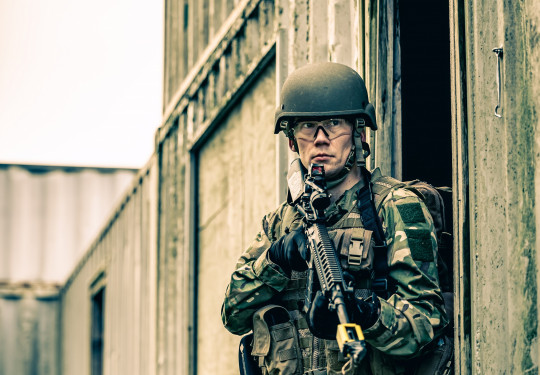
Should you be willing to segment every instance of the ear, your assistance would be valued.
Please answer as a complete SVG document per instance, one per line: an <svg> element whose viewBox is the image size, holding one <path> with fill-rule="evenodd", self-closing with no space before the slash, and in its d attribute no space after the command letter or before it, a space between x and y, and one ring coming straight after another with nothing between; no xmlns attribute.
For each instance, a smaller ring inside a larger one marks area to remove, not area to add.
<svg viewBox="0 0 540 375"><path fill-rule="evenodd" d="M361 131L360 136L362 142L366 142L366 133L365 128Z"/></svg>
<svg viewBox="0 0 540 375"><path fill-rule="evenodd" d="M297 152L296 148L292 139L289 138L288 141L289 147L291 151L296 152Z"/></svg>

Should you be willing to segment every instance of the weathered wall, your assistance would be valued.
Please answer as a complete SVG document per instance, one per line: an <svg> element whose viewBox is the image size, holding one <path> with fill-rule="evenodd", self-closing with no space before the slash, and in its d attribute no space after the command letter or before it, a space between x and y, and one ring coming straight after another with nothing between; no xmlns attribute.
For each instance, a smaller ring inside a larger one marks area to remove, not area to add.
<svg viewBox="0 0 540 375"><path fill-rule="evenodd" d="M239 0L165 0L165 44L164 67L164 109L169 104L190 72L218 32L227 28L226 22Z"/></svg>
<svg viewBox="0 0 540 375"><path fill-rule="evenodd" d="M59 374L59 329L59 289L96 234L116 202L124 192L136 171L127 169L0 164L0 374Z"/></svg>
<svg viewBox="0 0 540 375"><path fill-rule="evenodd" d="M472 374L538 373L538 347L537 276L538 272L537 237L538 216L536 211L535 174L538 157L538 114L540 79L537 66L540 62L537 51L540 5L531 2L493 1L476 0L465 5L465 15L467 42L466 54L467 74L469 181L471 232L470 244L471 250ZM497 99L496 56L491 49L502 46L504 50L501 68L502 90L501 119L493 115Z"/></svg>
<svg viewBox="0 0 540 375"><path fill-rule="evenodd" d="M269 66L213 135L201 149L199 156L198 205L199 209L198 232L198 287L197 294L198 316L198 374L234 374L238 373L237 354L239 338L226 331L221 321L220 312L226 286L230 280L230 275L240 255L250 244L260 229L262 216L275 207L275 148L276 137L270 136L273 126L275 75L275 66Z"/></svg>
<svg viewBox="0 0 540 375"><path fill-rule="evenodd" d="M156 236L157 192L157 170L156 159L154 156L134 181L131 188L84 257L80 262L61 291L61 368L62 374L90 374L91 355L91 301L94 283L98 281L105 287L104 346L103 373L107 375L120 374L154 374L156 366L155 326L156 300L157 241Z"/></svg>
<svg viewBox="0 0 540 375"><path fill-rule="evenodd" d="M165 100L163 125L156 134L156 150L159 160L159 212L158 223L159 231L157 328L158 374L195 373L198 364L204 367L208 362L207 353L198 351L198 339L208 336L203 320L199 320L199 314L211 314L206 305L199 307L198 282L206 283L209 279L199 277L198 215L202 213L198 205L200 164L198 160L199 152L223 125L229 115L236 121L248 121L249 113L253 113L252 122L258 115L249 108L253 103L262 104L261 95L265 95L266 106L274 107L274 90L272 86L269 93L252 94L253 86L258 84L261 71L273 61L275 53L274 21L274 6L272 0L244 0L235 2L235 8L228 13L228 19L217 32L218 25L212 25L214 38L197 46L197 53L204 53L192 65L188 74L172 97ZM204 14L220 5L222 10L231 9L231 1L209 1L195 2L175 1L168 4L179 9L184 5L197 3ZM216 293L212 303L221 304L224 291L212 288ZM177 13L166 14L167 24L177 24ZM213 154L210 167L215 167L224 156ZM218 329L214 323L219 319L220 309L218 305L211 327ZM235 171L231 170L226 173L232 184ZM234 146L247 150L248 146L243 142ZM189 38L207 38L203 32ZM166 29L173 39L176 31ZM229 114L239 112L243 114L240 118ZM250 106L245 107L243 100L249 100ZM177 44L172 44L170 48L183 48ZM170 80L169 73L165 73L165 79ZM177 53L171 50L166 55ZM224 330L220 322L219 329Z"/></svg>
<svg viewBox="0 0 540 375"><path fill-rule="evenodd" d="M17 374L24 375L28 374L53 375L60 375L59 352L59 305L57 290L52 290L37 296L34 289L19 290L12 294L0 294L0 374Z"/></svg>
<svg viewBox="0 0 540 375"><path fill-rule="evenodd" d="M135 174L136 170L128 169L68 167L54 166L0 164L0 260L0 282L30 282L63 283L98 231L115 203L119 200Z"/></svg>

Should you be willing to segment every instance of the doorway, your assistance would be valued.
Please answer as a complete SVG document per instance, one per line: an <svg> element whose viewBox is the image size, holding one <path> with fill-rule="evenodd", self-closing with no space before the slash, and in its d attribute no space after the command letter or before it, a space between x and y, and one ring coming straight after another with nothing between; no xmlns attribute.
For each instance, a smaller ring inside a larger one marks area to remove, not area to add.
<svg viewBox="0 0 540 375"><path fill-rule="evenodd" d="M449 5L448 0L400 0L398 4L401 58L402 142L402 178L406 181L416 179L426 181L435 186L452 186L451 104L450 42ZM446 231L452 232L452 194L448 192L441 192L445 205ZM449 275L452 275L452 253L440 253L449 269Z"/></svg>

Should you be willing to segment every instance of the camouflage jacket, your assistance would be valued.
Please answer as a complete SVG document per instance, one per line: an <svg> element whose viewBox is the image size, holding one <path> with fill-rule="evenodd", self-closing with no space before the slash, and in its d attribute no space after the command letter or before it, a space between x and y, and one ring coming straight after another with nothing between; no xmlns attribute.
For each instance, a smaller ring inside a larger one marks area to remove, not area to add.
<svg viewBox="0 0 540 375"><path fill-rule="evenodd" d="M363 330L369 353L365 370L356 373L377 374L407 373L406 359L418 355L422 349L440 335L447 323L447 319L439 286L436 260L437 242L431 217L425 205L417 195L407 189L397 189L387 195L381 203L379 211L388 248L389 276L395 284L395 292L387 299L380 298L381 312L378 320L373 326ZM277 210L263 217L262 227L251 246L241 255L226 291L225 299L222 308L222 322L231 333L242 335L253 329L252 317L254 313L263 306L274 303L284 306L290 311L301 338L304 359L303 370L326 367L329 374L338 372L344 362L330 356L337 357L335 341L325 343L323 350L327 358L314 363L312 356L315 351L313 340L307 332L302 304L290 304L291 300L302 301L305 288L305 278L299 273L294 272L289 279L279 266L269 260L268 250L272 243L287 232L301 226L301 216L295 208L284 203ZM349 228L363 228L357 206L356 194L361 182L345 193L327 209L327 225L331 236L335 238L336 232ZM374 172L373 180L380 176L380 172Z"/></svg>

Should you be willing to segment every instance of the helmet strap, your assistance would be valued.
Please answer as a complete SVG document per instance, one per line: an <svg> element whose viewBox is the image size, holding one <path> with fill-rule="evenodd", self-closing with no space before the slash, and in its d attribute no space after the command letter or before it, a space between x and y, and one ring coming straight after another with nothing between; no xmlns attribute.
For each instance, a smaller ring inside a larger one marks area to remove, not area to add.
<svg viewBox="0 0 540 375"><path fill-rule="evenodd" d="M335 176L331 178L326 178L327 186L328 189L331 189L337 186L343 182L354 165L356 152L356 147L353 143L345 164L342 170Z"/></svg>

